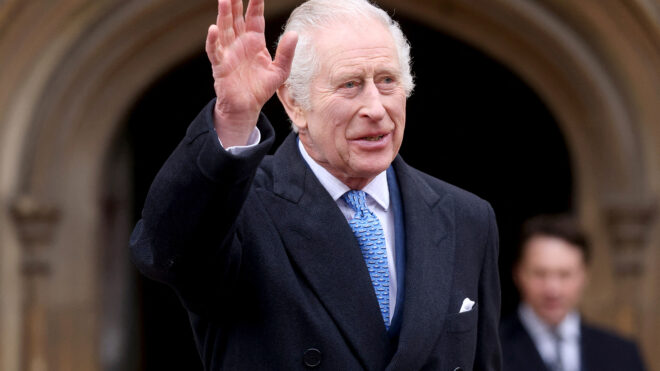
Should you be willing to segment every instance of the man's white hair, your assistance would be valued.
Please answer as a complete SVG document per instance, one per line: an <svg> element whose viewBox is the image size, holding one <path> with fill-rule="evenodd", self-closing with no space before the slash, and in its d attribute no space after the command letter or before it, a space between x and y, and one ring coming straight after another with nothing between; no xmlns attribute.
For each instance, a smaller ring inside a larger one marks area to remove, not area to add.
<svg viewBox="0 0 660 371"><path fill-rule="evenodd" d="M292 97L305 110L311 109L311 102L310 93L311 83L319 69L320 64L312 35L318 29L331 27L343 22L359 22L366 17L381 22L391 33L397 50L401 74L401 81L407 97L413 92L414 84L411 68L410 46L399 26L386 12L366 0L309 0L297 7L291 14L280 37L288 31L296 31L298 35L298 40L289 77L285 83Z"/></svg>

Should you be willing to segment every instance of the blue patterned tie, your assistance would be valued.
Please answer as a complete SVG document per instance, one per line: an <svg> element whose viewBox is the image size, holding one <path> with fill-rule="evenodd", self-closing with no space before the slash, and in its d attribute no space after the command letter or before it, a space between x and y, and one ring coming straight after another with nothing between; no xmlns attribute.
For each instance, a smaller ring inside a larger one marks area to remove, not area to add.
<svg viewBox="0 0 660 371"><path fill-rule="evenodd" d="M386 328L389 328L390 317L389 312L389 274L384 233L379 220L373 212L366 207L366 193L363 191L351 190L343 195L342 197L355 212L354 217L348 222L358 241L363 257L365 260L379 304Z"/></svg>

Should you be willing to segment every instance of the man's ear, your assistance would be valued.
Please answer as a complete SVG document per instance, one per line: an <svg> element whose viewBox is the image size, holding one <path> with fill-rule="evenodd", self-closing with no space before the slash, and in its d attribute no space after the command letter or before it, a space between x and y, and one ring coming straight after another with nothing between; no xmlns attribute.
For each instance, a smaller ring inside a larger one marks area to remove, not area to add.
<svg viewBox="0 0 660 371"><path fill-rule="evenodd" d="M284 107L291 122L297 127L299 131L306 128L307 124L304 113L300 105L291 95L289 88L284 84L277 90L278 98Z"/></svg>
<svg viewBox="0 0 660 371"><path fill-rule="evenodd" d="M520 289L520 282L521 278L520 277L522 273L521 269L520 262L515 262L512 269L511 273L513 282L518 289Z"/></svg>

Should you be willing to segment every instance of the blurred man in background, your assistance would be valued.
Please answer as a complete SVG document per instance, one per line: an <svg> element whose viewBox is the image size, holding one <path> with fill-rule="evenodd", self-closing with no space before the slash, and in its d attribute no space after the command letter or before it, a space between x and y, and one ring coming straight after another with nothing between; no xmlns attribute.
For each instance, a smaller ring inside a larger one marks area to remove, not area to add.
<svg viewBox="0 0 660 371"><path fill-rule="evenodd" d="M643 370L644 366L637 348L634 343L610 332L585 324L577 310L587 279L587 266L589 259L589 249L587 240L574 219L567 215L547 216L532 218L523 227L520 249L514 269L514 280L521 294L521 304L516 313L503 321L500 331L504 370L508 371L527 370L570 371Z"/></svg>

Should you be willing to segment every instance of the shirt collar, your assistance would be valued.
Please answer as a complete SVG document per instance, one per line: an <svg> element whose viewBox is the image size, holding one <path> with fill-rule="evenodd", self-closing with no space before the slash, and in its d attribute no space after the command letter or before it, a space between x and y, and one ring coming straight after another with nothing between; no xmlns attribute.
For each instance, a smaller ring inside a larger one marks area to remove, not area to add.
<svg viewBox="0 0 660 371"><path fill-rule="evenodd" d="M552 333L552 327L544 322L541 318L537 316L533 309L528 304L524 303L519 307L519 316L525 327L533 337L537 338L542 336L546 336ZM563 339L567 339L577 337L580 335L580 314L576 311L571 311L566 316L556 327L556 330Z"/></svg>
<svg viewBox="0 0 660 371"><path fill-rule="evenodd" d="M564 320L560 323L557 329L561 336L566 339L574 337L578 337L580 334L580 316L577 311L573 311L568 313Z"/></svg>
<svg viewBox="0 0 660 371"><path fill-rule="evenodd" d="M307 152L300 140L298 140L298 147L305 161L309 166L314 174L333 199L335 202L345 193L351 189L329 172L312 158ZM389 209L390 202L386 171L380 173L369 183L362 189L380 206L386 211Z"/></svg>

